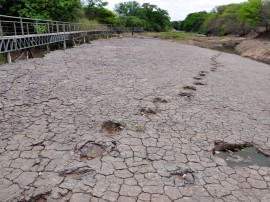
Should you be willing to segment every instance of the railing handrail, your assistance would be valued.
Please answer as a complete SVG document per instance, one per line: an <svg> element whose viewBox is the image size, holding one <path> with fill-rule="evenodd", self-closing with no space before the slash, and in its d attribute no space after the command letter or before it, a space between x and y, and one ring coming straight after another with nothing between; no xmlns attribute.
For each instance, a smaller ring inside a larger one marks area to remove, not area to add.
<svg viewBox="0 0 270 202"><path fill-rule="evenodd" d="M49 20L39 19L31 18L19 17L4 15L0 15L0 20L3 22L21 22L19 21L7 21L3 19L1 19L1 17L4 18L10 18L22 20L27 20L34 22L38 21L41 22L47 23L49 22L54 23L67 24L84 25L112 25L110 24L96 24L94 23L90 24L86 23L70 22L61 21ZM30 22L25 22L23 21L23 23L32 23Z"/></svg>
<svg viewBox="0 0 270 202"><path fill-rule="evenodd" d="M138 30L138 27L134 28L129 28L125 27L125 28L108 24L85 23L69 22L57 21L49 20L35 19L19 17L3 15L0 15L0 38L15 36L24 36L36 34L37 35L43 34L66 33L83 32L100 31L104 32L105 31L109 32L114 31L134 31Z"/></svg>
<svg viewBox="0 0 270 202"><path fill-rule="evenodd" d="M6 18L12 18L17 19L28 20L37 21L52 22L57 22L68 23L72 23L70 22L58 21L52 20L48 20L40 19L32 18L20 17L12 16L4 15L0 15L0 19L1 17Z"/></svg>

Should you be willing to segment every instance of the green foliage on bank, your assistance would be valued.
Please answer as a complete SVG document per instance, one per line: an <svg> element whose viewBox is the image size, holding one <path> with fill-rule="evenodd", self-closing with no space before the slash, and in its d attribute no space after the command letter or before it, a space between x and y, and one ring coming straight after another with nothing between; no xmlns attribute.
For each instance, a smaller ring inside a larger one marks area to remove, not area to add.
<svg viewBox="0 0 270 202"><path fill-rule="evenodd" d="M135 1L121 3L116 5L115 12L109 10L105 7L109 4L102 0L88 0L84 5L81 0L5 0L0 0L0 13L3 15L17 16L30 18L52 20L63 21L80 22L84 19L97 22L104 24L109 24L122 27L134 27L143 26L145 30L154 31L166 31L170 29L170 18L167 11L159 8L155 5L147 3L142 4L142 5Z"/></svg>
<svg viewBox="0 0 270 202"><path fill-rule="evenodd" d="M147 3L142 4L142 5L135 1L130 1L128 2L120 3L115 6L115 11L119 17L120 22L124 26L143 26L146 31L158 31L156 32L166 31L170 30L170 18L168 12L154 5Z"/></svg>
<svg viewBox="0 0 270 202"><path fill-rule="evenodd" d="M184 21L175 21L171 23L172 27L177 30L198 32L203 33L210 35L245 35L253 31L258 33L263 32L269 32L270 18L270 0L249 0L239 4L231 4L219 6L215 8L210 12L203 11L189 14Z"/></svg>
<svg viewBox="0 0 270 202"><path fill-rule="evenodd" d="M1 0L0 13L3 15L18 16L31 18L42 19L48 19L62 21L74 21L82 18L84 14L83 10L83 6L80 0L57 0L59 1L51 0L19 0L21 1L15 0Z"/></svg>
<svg viewBox="0 0 270 202"><path fill-rule="evenodd" d="M201 11L201 12L190 13L183 21L176 21L170 22L170 17L167 11L160 8L155 5L147 3L140 4L136 1L129 1L117 4L113 12L107 9L108 2L101 0L88 0L87 2L80 0L0 0L0 14L5 15L18 16L31 18L44 19L63 21L81 22L85 21L90 22L95 22L103 24L109 24L120 27L144 27L145 31L167 32L172 29L188 32L193 32L211 35L244 35L254 31L258 33L263 32L270 32L270 0L248 0L242 3L218 6L210 12Z"/></svg>

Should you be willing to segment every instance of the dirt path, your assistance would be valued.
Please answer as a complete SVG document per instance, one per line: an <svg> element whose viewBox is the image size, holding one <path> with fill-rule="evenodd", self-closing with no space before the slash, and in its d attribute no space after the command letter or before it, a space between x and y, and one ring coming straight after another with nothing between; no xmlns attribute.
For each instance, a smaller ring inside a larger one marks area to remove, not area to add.
<svg viewBox="0 0 270 202"><path fill-rule="evenodd" d="M92 43L64 51L56 51L49 54L43 59L34 59L0 67L0 193L0 201L69 201L73 202L96 201L270 201L270 168L254 166L244 167L229 167L225 161L213 154L214 141L224 141L232 144L247 142L251 143L266 153L270 153L270 69L268 65L234 55L156 39L112 39L95 41Z"/></svg>

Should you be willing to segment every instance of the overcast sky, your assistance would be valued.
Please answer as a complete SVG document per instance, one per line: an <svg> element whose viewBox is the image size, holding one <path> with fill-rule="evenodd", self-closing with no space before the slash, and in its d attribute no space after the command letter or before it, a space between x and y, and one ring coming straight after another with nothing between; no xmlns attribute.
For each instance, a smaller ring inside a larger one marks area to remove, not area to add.
<svg viewBox="0 0 270 202"><path fill-rule="evenodd" d="M225 5L231 3L237 3L245 1L243 0L138 0L136 1L142 4L143 3L150 3L156 5L162 9L167 10L171 16L171 20L183 20L189 13L201 11L211 11L215 6L220 5ZM115 4L128 1L129 0L106 0L109 4L107 8L111 9L112 11L115 5Z"/></svg>

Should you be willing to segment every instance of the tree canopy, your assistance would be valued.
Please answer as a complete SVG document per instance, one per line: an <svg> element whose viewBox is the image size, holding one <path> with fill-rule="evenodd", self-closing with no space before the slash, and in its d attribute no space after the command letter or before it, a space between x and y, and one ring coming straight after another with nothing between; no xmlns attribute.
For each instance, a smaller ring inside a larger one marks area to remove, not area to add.
<svg viewBox="0 0 270 202"><path fill-rule="evenodd" d="M128 1L130 2L126 2L120 3L115 6L115 10L118 15L121 16L138 16L141 8L141 6L138 2L134 1Z"/></svg>
<svg viewBox="0 0 270 202"><path fill-rule="evenodd" d="M248 33L253 30L257 32L261 32L261 30L268 32L270 31L269 27L270 21L270 0L246 0L248 1L239 4L235 4L222 5L214 8L211 12L207 13L203 11L189 14L184 21L179 22L175 22L171 25L176 29L185 31L200 32L208 34L217 35L227 35L231 34L240 35L244 35Z"/></svg>
<svg viewBox="0 0 270 202"><path fill-rule="evenodd" d="M189 32L201 32L202 30L202 26L204 22L207 18L209 14L207 12L203 11L202 12L198 12L189 14L181 24L181 29L182 29Z"/></svg>
<svg viewBox="0 0 270 202"><path fill-rule="evenodd" d="M116 18L116 14L104 7L108 5L108 3L103 1L104 0L89 0L88 5L84 7L85 17L90 20L96 20L101 23L106 24L117 24L118 22Z"/></svg>
<svg viewBox="0 0 270 202"><path fill-rule="evenodd" d="M15 0L0 0L1 2L0 13L7 15L25 17L43 19L47 19L63 21L73 21L83 17L83 6L80 0L19 0L21 1Z"/></svg>
<svg viewBox="0 0 270 202"><path fill-rule="evenodd" d="M169 15L167 11L160 8L155 5L147 3L145 3L141 5L137 2L135 1L130 1L128 2L120 3L115 6L115 11L118 15L120 19L124 23L128 23L128 24L124 24L122 25L127 26L129 24L132 24L143 25L144 29L148 31L166 31L171 28L170 27L170 19Z"/></svg>
<svg viewBox="0 0 270 202"><path fill-rule="evenodd" d="M199 12L191 13L182 21L176 21L170 22L170 17L167 11L162 9L155 5L148 3L141 4L136 1L129 1L117 4L115 7L114 12L106 8L108 2L104 0L88 0L85 6L81 0L0 0L0 13L4 15L18 16L31 18L56 20L61 21L78 21L89 22L96 21L100 23L109 24L125 27L132 27L143 26L146 31L166 31L172 28L178 30L193 32L205 33L211 35L227 35L231 34L242 35L246 34L253 30L259 33L263 31L270 32L270 0L246 0L246 2L218 6L210 12L203 11Z"/></svg>

